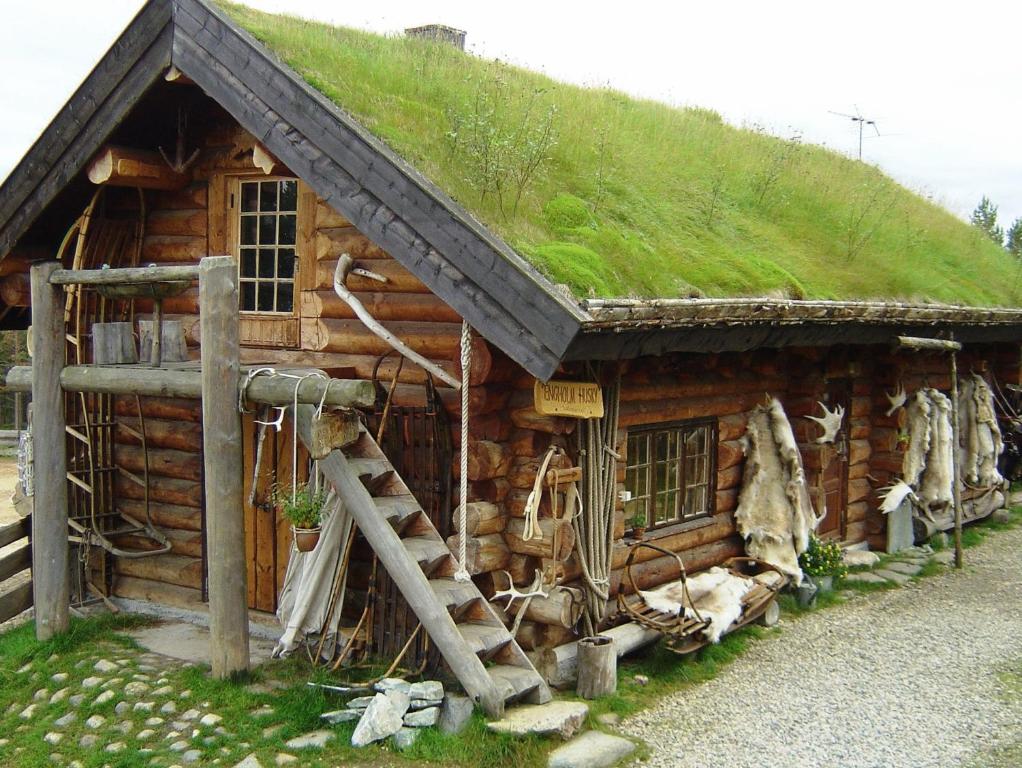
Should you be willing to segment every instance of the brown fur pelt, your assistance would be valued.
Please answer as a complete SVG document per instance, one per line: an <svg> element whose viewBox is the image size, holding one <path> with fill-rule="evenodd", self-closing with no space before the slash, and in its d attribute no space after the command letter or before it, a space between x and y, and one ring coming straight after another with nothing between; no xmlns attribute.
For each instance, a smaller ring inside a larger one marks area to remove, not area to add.
<svg viewBox="0 0 1022 768"><path fill-rule="evenodd" d="M953 448L951 416L951 401L941 392L932 388L924 388L915 394L907 408L909 439L909 447L903 459L903 479L914 491L924 509L932 512L952 503Z"/></svg>
<svg viewBox="0 0 1022 768"><path fill-rule="evenodd" d="M991 390L984 379L976 373L961 379L959 391L959 435L961 475L964 481L973 486L987 488L1000 485L1004 480L997 469L998 460L1003 449L1002 437L998 424Z"/></svg>
<svg viewBox="0 0 1022 768"><path fill-rule="evenodd" d="M748 554L772 564L791 577L797 585L801 583L802 572L798 564L798 556L807 548L810 534L819 522L811 503L800 454L789 421L779 401L773 397L768 405L757 407L750 417L744 442L746 457L738 506L735 515L738 531L745 539Z"/></svg>

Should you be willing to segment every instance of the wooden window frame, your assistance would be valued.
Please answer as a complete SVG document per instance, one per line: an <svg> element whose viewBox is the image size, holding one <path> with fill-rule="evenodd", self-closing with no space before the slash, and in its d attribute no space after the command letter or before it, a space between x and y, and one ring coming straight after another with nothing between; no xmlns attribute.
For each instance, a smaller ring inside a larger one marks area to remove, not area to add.
<svg viewBox="0 0 1022 768"><path fill-rule="evenodd" d="M257 169L247 170L234 169L212 174L209 183L209 253L214 254L226 253L238 260L240 276L240 191L242 182L294 180L298 183L296 234L295 249L296 253L293 308L290 313L247 311L239 310L241 340L242 346L291 349L300 349L302 291L307 290L316 273L314 237L315 195L299 177L286 173L266 174Z"/></svg>
<svg viewBox="0 0 1022 768"><path fill-rule="evenodd" d="M645 510L648 530L657 531L687 527L692 524L701 525L716 514L717 452L719 441L718 420L715 416L693 419L642 425L629 428L627 436L629 447L625 464L625 488L633 492L637 489L628 488L628 471L642 467L646 473L646 493L639 497L634 496L625 504L626 530L631 530L630 519L636 513L630 512L627 506L638 499L646 499ZM662 521L656 522L656 498L661 489L657 488L656 458L653 443L658 433L669 433L683 435L678 440L679 451L676 461L676 471L678 476L674 516ZM687 514L684 508L689 485L683 475L686 459L684 434L702 428L707 429L706 474L706 510L697 513ZM641 465L636 463L638 457L632 454L632 438L641 435L650 436L650 450L647 455L647 461Z"/></svg>

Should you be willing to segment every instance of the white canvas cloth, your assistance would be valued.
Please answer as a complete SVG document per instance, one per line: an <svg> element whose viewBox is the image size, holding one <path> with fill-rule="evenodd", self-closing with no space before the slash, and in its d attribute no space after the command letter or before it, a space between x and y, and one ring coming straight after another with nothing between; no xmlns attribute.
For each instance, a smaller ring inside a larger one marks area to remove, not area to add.
<svg viewBox="0 0 1022 768"><path fill-rule="evenodd" d="M331 616L327 616L332 591L351 531L352 518L339 498L331 492L326 506L320 539L314 550L305 554L292 545L284 582L279 598L277 616L283 628L283 632L274 650L274 656L287 657L308 638L317 637L324 631L327 636L323 646L323 657L332 658L336 646L345 586L346 576L342 579L340 595Z"/></svg>

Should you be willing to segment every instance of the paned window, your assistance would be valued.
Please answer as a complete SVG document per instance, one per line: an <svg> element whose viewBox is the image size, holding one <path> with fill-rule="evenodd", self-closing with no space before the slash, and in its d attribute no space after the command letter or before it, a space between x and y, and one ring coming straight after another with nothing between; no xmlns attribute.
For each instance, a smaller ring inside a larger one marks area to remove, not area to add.
<svg viewBox="0 0 1022 768"><path fill-rule="evenodd" d="M298 263L296 257L298 193L298 181L293 179L241 180L239 184L240 205L238 209L238 248L240 287L240 309L245 312L293 314L295 306L295 291Z"/></svg>
<svg viewBox="0 0 1022 768"><path fill-rule="evenodd" d="M630 429L628 434L625 488L632 495L624 507L629 529L644 518L646 527L654 528L714 514L715 492L717 425L715 418L662 425L653 425Z"/></svg>

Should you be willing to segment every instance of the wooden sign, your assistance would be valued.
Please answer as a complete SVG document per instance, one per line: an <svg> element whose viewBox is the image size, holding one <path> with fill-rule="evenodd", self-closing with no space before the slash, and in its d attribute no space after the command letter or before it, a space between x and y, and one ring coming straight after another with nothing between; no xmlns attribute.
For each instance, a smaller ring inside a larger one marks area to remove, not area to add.
<svg viewBox="0 0 1022 768"><path fill-rule="evenodd" d="M534 386L534 402L536 411L543 415L582 418L601 418L605 414L601 387L594 383L550 380L547 384L537 380Z"/></svg>

